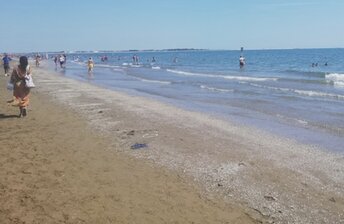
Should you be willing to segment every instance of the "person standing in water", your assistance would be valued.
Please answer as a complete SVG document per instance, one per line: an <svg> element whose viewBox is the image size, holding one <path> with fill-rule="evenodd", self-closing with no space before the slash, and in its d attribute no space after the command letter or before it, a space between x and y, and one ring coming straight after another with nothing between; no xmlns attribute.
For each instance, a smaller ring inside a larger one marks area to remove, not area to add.
<svg viewBox="0 0 344 224"><path fill-rule="evenodd" d="M35 58L35 62L37 68L38 67L40 66L40 60L41 58L39 54L37 54Z"/></svg>
<svg viewBox="0 0 344 224"><path fill-rule="evenodd" d="M58 58L56 54L54 58L55 68L57 68L57 66Z"/></svg>
<svg viewBox="0 0 344 224"><path fill-rule="evenodd" d="M64 64L63 62L64 66L65 67L66 67L67 59L67 58L66 54L63 54L64 60Z"/></svg>
<svg viewBox="0 0 344 224"><path fill-rule="evenodd" d="M90 73L93 72L94 64L93 59L91 58L89 58L87 64L88 68L88 72Z"/></svg>
<svg viewBox="0 0 344 224"><path fill-rule="evenodd" d="M133 55L132 59L133 61L134 66L137 62L137 58L136 53L135 55Z"/></svg>
<svg viewBox="0 0 344 224"><path fill-rule="evenodd" d="M239 58L239 62L240 68L243 68L245 65L245 58L243 56L243 52L244 48L242 46L241 48L241 53Z"/></svg>
<svg viewBox="0 0 344 224"><path fill-rule="evenodd" d="M242 68L245 66L245 58L241 55L239 59L239 63L241 69Z"/></svg>
<svg viewBox="0 0 344 224"><path fill-rule="evenodd" d="M63 68L63 66L65 62L65 59L62 54L61 56L60 54L59 58L60 68Z"/></svg>

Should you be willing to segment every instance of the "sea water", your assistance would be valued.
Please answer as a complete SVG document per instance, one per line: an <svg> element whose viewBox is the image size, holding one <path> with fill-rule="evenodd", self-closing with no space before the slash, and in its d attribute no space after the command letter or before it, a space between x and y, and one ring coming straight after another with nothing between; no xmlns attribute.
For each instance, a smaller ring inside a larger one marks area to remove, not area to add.
<svg viewBox="0 0 344 224"><path fill-rule="evenodd" d="M102 87L153 98L190 110L207 113L222 119L227 119L238 124L253 126L275 134L294 139L300 142L319 146L326 149L344 153L344 49L294 49L292 50L250 50L242 52L247 62L243 68L239 68L239 61L240 51L215 51L201 50L169 51L141 51L102 53L77 53L67 54L67 64L65 69L56 68L60 74L73 78L83 80ZM86 63L91 56L95 63L95 67L93 73L88 73ZM138 58L138 62L132 61L135 54ZM102 61L102 56L106 56L108 60Z"/></svg>

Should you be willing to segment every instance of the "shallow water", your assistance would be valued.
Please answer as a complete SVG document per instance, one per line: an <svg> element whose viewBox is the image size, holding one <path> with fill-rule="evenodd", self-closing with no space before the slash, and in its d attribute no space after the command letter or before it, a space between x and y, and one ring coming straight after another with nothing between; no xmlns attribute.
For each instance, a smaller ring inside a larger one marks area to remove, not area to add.
<svg viewBox="0 0 344 224"><path fill-rule="evenodd" d="M242 124L255 126L271 132L297 140L304 143L317 145L330 150L344 152L344 49L311 49L307 50L298 49L294 50L270 50L244 51L247 64L240 70L238 63L240 51L192 51L136 52L67 54L67 69L56 68L59 73L68 77L82 80L108 88L146 96L167 102L190 110L201 111L207 113ZM85 63L90 56L96 64L93 74L88 74ZM139 64L134 64L131 57L135 54L139 57ZM101 62L100 57L105 55L109 57L107 61ZM312 63L319 65L312 67ZM156 61L152 62L153 56Z"/></svg>

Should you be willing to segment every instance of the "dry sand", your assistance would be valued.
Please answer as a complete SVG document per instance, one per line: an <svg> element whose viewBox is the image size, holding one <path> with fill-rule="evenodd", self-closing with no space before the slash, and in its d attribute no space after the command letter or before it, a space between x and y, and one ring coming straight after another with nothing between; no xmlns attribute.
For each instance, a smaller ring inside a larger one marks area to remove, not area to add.
<svg viewBox="0 0 344 224"><path fill-rule="evenodd" d="M34 91L29 117L24 120L15 118L1 119L1 178L10 181L1 186L1 200L6 201L10 198L11 203L0 209L1 215L11 222L9 218L40 218L50 222L60 222L81 219L88 223L103 222L146 223L246 223L254 222L281 223L344 223L344 155L334 154L260 131L249 127L237 126L214 117L181 109L145 98L125 94L100 88L84 82L73 80L40 69L35 71L35 81L38 86ZM129 149L135 143L146 143L149 147L139 150ZM6 115L15 113L13 108L4 108ZM29 217L23 216L32 213Z"/></svg>

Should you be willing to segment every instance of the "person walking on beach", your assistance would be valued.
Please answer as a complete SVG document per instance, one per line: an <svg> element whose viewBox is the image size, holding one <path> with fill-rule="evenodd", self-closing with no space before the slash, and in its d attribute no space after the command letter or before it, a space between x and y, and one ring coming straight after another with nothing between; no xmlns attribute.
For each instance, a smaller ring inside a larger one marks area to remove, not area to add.
<svg viewBox="0 0 344 224"><path fill-rule="evenodd" d="M15 106L19 106L20 111L19 116L20 117L25 117L27 114L27 107L29 104L29 98L30 88L26 87L25 79L27 75L31 75L31 70L29 65L28 64L28 58L25 56L21 56L19 60L19 64L17 68L13 70L10 80L10 81L13 85L13 94L16 103Z"/></svg>
<svg viewBox="0 0 344 224"><path fill-rule="evenodd" d="M10 68L9 64L12 59L5 53L5 56L1 59L3 60L3 64L5 75L6 76L8 76L8 73Z"/></svg>
<svg viewBox="0 0 344 224"><path fill-rule="evenodd" d="M94 64L93 59L90 57L88 60L87 64L88 66L88 71L89 73L93 72Z"/></svg>

